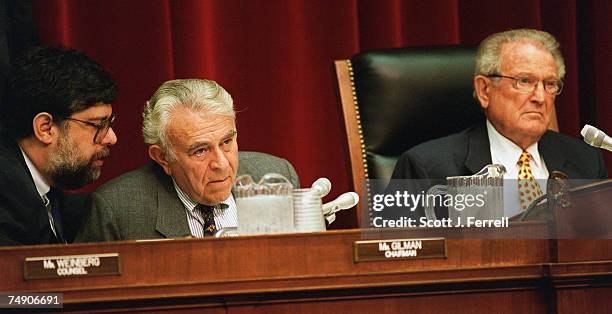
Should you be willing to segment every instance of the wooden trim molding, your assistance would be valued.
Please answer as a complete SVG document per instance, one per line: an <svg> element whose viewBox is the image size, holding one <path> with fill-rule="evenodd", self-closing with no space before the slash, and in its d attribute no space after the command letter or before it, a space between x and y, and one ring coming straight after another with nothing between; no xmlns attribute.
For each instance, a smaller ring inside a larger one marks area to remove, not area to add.
<svg viewBox="0 0 612 314"><path fill-rule="evenodd" d="M370 194L369 187L367 183L368 176L367 161L367 157L360 117L358 102L354 82L352 65L350 60L337 60L334 62L341 107L343 116L349 151L350 165L351 163L352 190L356 191L362 199L356 207L357 226L362 227L367 227L362 225L362 214L367 208L364 204L370 204Z"/></svg>

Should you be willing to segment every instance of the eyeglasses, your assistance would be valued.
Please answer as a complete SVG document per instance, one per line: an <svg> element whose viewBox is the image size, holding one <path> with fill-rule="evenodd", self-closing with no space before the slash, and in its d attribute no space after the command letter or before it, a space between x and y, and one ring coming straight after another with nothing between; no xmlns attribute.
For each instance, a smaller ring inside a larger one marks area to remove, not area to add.
<svg viewBox="0 0 612 314"><path fill-rule="evenodd" d="M495 74L487 75L487 77L501 78L505 78L514 80L514 86L519 92L526 93L530 93L534 91L537 87L538 83L541 81L546 92L552 95L558 95L561 93L563 86L563 82L559 80L555 79L541 80L537 80L531 77L514 77Z"/></svg>
<svg viewBox="0 0 612 314"><path fill-rule="evenodd" d="M97 130L94 136L94 144L100 144L105 137L115 121L116 115L114 112L109 118L102 119L100 122L96 123L91 122L73 118L67 117L64 119L83 123L93 127L97 129Z"/></svg>

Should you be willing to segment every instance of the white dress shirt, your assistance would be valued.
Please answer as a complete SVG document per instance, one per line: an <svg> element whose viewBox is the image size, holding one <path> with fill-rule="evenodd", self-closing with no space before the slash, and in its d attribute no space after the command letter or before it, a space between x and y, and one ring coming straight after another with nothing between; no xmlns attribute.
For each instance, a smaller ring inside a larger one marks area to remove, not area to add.
<svg viewBox="0 0 612 314"><path fill-rule="evenodd" d="M504 176L504 216L508 217L512 217L520 212L520 203L518 195L518 168L517 163L523 151L523 149L499 133L487 119L486 124L490 147L491 157L493 164L502 164L506 169L506 173ZM530 163L532 173L540 186L543 193L546 193L546 184L549 176L549 172L543 159L538 150L538 143L536 142L525 150L530 153L533 159Z"/></svg>
<svg viewBox="0 0 612 314"><path fill-rule="evenodd" d="M202 238L204 227L202 223L203 219L199 211L194 208L199 204L194 201L186 194L182 191L173 179L173 184L179 198L183 204L185 209L189 226L192 236ZM215 223L217 230L228 227L237 227L237 210L236 203L231 192L229 196L225 201L221 202L229 206L224 209L215 207L213 212Z"/></svg>
<svg viewBox="0 0 612 314"><path fill-rule="evenodd" d="M35 186L43 204L47 209L47 213L50 227L52 231L55 235L57 237L57 232L56 227L52 213L48 206L50 201L47 195L51 188L49 184L45 181L42 175L39 171L34 165L30 159L20 146L20 148L23 156L27 167L33 179ZM59 239L63 239L60 236Z"/></svg>
<svg viewBox="0 0 612 314"><path fill-rule="evenodd" d="M46 194L50 191L50 186L44 179L42 175L39 171L33 164L25 152L20 148L23 156L27 167L34 181L35 186L43 202L46 198Z"/></svg>

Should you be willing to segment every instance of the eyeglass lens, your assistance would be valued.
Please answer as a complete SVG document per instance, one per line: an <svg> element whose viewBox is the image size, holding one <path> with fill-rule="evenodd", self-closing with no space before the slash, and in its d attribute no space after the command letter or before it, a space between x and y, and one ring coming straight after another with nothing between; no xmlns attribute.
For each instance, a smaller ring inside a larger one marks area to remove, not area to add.
<svg viewBox="0 0 612 314"><path fill-rule="evenodd" d="M96 144L100 144L104 138L105 138L115 119L115 115L113 114L110 118L103 121L102 120L100 126L98 129L94 137L94 141Z"/></svg>

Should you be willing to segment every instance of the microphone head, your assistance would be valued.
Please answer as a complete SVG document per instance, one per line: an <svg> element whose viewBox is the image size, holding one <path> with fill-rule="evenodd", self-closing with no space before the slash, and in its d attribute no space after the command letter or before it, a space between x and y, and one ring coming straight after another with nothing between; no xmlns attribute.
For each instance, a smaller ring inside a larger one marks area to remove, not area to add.
<svg viewBox="0 0 612 314"><path fill-rule="evenodd" d="M350 208L356 205L359 201L359 195L354 192L346 192L337 197L336 199L328 203L322 205L323 213L327 215L334 213L340 210Z"/></svg>
<svg viewBox="0 0 612 314"><path fill-rule="evenodd" d="M584 139L586 136L587 131L591 128L594 128L591 125L585 124L580 132L580 133L583 137Z"/></svg>
<svg viewBox="0 0 612 314"><path fill-rule="evenodd" d="M355 206L359 201L359 196L357 193L353 192L346 192L338 197L334 202L338 202L336 204L340 205L341 208L349 208Z"/></svg>
<svg viewBox="0 0 612 314"><path fill-rule="evenodd" d="M585 125L581 131L581 135L584 137L584 141L588 144L597 147L601 148L602 145L607 135L605 133L598 129L592 126L587 124L588 125Z"/></svg>
<svg viewBox="0 0 612 314"><path fill-rule="evenodd" d="M322 197L326 196L330 191L332 186L330 180L326 178L319 178L312 184L312 188L317 190L321 196Z"/></svg>
<svg viewBox="0 0 612 314"><path fill-rule="evenodd" d="M360 199L358 194L355 192L348 192L353 198L353 203L352 201L353 205L351 206L355 206L358 203Z"/></svg>

